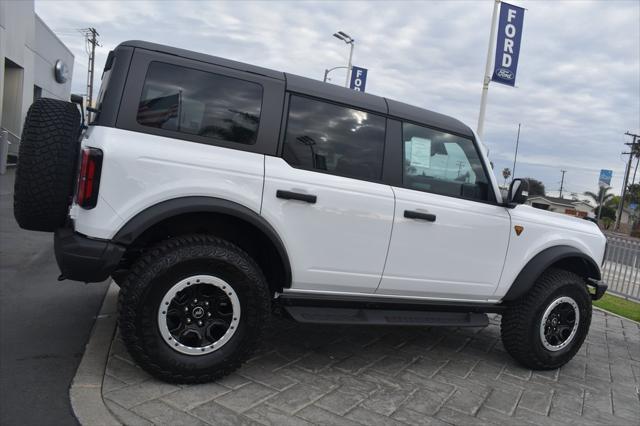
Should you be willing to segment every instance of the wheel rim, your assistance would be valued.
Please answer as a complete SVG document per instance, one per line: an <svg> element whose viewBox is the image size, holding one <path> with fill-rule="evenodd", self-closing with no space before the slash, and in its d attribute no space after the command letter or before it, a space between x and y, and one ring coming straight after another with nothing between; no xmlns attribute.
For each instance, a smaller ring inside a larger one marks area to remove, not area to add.
<svg viewBox="0 0 640 426"><path fill-rule="evenodd" d="M178 352L189 355L204 355L220 349L229 341L236 331L240 320L240 304L237 294L229 284L220 278L208 275L198 275L186 278L175 284L164 296L159 307L157 319L160 332L165 343Z"/></svg>
<svg viewBox="0 0 640 426"><path fill-rule="evenodd" d="M558 351L564 348L570 344L577 333L580 317L579 309L577 303L570 297L564 296L555 300L548 306L543 315L540 327L540 336L543 346L550 351Z"/></svg>

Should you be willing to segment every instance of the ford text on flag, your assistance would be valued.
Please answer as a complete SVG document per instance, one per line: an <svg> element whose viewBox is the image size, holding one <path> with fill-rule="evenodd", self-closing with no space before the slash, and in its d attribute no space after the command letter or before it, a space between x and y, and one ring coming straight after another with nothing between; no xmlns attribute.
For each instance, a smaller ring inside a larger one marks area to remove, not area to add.
<svg viewBox="0 0 640 426"><path fill-rule="evenodd" d="M350 88L354 90L359 91L365 92L365 89L368 69L362 68L356 66L352 66L351 78L350 83Z"/></svg>
<svg viewBox="0 0 640 426"><path fill-rule="evenodd" d="M500 8L500 15L498 29L496 51L492 81L507 85L514 86L515 82L520 48L524 14L525 9L502 2Z"/></svg>

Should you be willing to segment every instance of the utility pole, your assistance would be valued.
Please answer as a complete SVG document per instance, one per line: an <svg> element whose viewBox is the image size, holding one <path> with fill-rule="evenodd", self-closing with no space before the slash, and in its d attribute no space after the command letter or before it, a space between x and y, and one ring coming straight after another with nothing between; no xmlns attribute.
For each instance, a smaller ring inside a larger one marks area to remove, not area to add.
<svg viewBox="0 0 640 426"><path fill-rule="evenodd" d="M561 198L562 200L564 182L564 178L565 174L567 171L565 170L561 170L562 176L560 189L559 198Z"/></svg>
<svg viewBox="0 0 640 426"><path fill-rule="evenodd" d="M96 38L100 35L95 28L92 27L81 30L85 36L87 51L89 58L88 64L87 87L86 110L87 108L87 123L91 122L91 113L88 109L92 107L93 97L94 72L95 58L95 50L96 46L101 46Z"/></svg>
<svg viewBox="0 0 640 426"><path fill-rule="evenodd" d="M632 164L633 159L636 147L636 142L640 135L630 133L628 130L625 135L633 137L633 141L630 143L626 143L624 144L631 147L630 151L621 153L624 155L629 154L629 159L625 171L622 189L620 202L618 208L614 230L618 230L623 210L626 193L627 186Z"/></svg>

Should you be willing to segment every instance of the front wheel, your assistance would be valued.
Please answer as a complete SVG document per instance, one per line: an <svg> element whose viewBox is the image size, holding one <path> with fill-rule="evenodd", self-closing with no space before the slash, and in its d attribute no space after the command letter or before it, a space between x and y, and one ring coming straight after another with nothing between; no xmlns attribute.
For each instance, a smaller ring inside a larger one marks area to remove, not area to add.
<svg viewBox="0 0 640 426"><path fill-rule="evenodd" d="M529 293L510 305L502 316L501 333L504 346L508 353L524 366L537 370L545 370L558 368L571 360L580 348L588 332L591 320L592 310L591 298L581 277L568 271L557 269L548 269L537 281Z"/></svg>
<svg viewBox="0 0 640 426"><path fill-rule="evenodd" d="M119 324L122 337L130 353L140 366L153 375L165 381L184 383L197 383L210 381L233 371L249 358L260 342L271 309L268 286L259 267L244 251L226 241L206 235L191 235L166 241L138 260L122 284L119 297Z"/></svg>

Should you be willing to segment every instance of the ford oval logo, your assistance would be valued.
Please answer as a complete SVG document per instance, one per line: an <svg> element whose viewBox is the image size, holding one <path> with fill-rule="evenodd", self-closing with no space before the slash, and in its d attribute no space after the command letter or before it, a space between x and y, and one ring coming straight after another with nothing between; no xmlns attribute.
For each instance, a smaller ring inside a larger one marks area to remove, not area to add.
<svg viewBox="0 0 640 426"><path fill-rule="evenodd" d="M497 77L508 80L513 80L514 76L514 73L509 70L504 68L501 68L496 71L496 73Z"/></svg>

